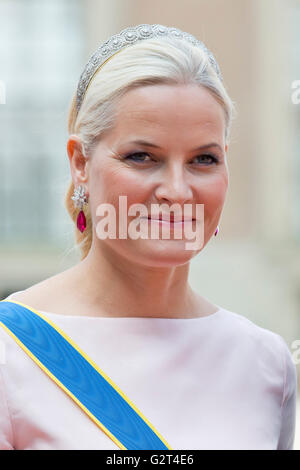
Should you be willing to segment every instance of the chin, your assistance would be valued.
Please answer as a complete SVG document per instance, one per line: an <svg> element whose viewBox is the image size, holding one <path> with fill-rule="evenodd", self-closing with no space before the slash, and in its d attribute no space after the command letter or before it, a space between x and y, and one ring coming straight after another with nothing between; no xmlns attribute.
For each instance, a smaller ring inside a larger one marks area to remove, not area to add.
<svg viewBox="0 0 300 470"><path fill-rule="evenodd" d="M191 241L185 240L139 240L139 244L134 247L135 258L141 263L148 266L159 267L175 267L189 263L191 260L202 248L197 250L186 250L185 245Z"/></svg>

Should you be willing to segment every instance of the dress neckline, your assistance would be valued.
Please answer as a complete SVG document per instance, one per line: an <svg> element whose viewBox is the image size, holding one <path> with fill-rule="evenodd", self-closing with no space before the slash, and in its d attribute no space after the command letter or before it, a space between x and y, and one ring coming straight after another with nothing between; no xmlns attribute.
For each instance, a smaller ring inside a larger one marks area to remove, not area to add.
<svg viewBox="0 0 300 470"><path fill-rule="evenodd" d="M73 315L68 315L51 312L39 310L32 307L16 300L7 298L3 301L9 301L18 304L27 308L33 311L35 310L43 315L58 318L70 318L74 319L76 318L80 319L99 320L99 319L106 320L119 320L123 321L128 320L133 321L131 320L139 321L150 320L167 321L175 320L188 321L186 320L204 321L218 316L225 310L217 304L218 310L211 314L203 316L195 317L145 317L143 316L129 317L97 316Z"/></svg>
<svg viewBox="0 0 300 470"><path fill-rule="evenodd" d="M156 320L160 321L165 320L169 321L172 320L179 320L183 321L190 320L198 320L196 321L208 319L219 315L219 314L225 310L222 307L216 306L219 307L217 311L211 314L203 316L195 317L143 317L145 316L127 317L99 316L72 315L59 314L57 313L38 310L37 311L44 315L48 315L57 318L61 317L64 318L71 318L88 319L93 320L97 319L97 320L101 319L106 320L135 320L139 321L150 320ZM30 308L32 307L26 306Z"/></svg>

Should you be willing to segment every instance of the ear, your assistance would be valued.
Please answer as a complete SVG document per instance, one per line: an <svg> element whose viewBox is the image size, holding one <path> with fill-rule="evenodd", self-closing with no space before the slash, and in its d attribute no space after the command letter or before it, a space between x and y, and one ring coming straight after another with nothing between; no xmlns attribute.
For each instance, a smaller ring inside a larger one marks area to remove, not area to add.
<svg viewBox="0 0 300 470"><path fill-rule="evenodd" d="M79 185L88 181L88 174L89 160L84 156L82 143L79 137L75 135L70 135L67 144L67 151L70 164L70 168L73 182L75 187L79 186Z"/></svg>

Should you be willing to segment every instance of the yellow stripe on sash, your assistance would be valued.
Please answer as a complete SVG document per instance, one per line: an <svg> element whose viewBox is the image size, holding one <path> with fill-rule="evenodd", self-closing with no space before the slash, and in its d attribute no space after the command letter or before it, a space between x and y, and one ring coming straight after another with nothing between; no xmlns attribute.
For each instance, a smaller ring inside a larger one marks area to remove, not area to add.
<svg viewBox="0 0 300 470"><path fill-rule="evenodd" d="M93 422L113 440L121 450L134 449L147 450L172 449L166 441L143 414L109 377L80 349L78 345L50 320L38 311L18 301L12 300L7 301L3 300L0 304L0 324L17 343L46 374L86 413ZM74 373L82 374L79 383L88 386L92 397L71 381ZM48 344L51 339L52 353L55 347L56 356L51 356L51 347L48 351L40 345ZM57 362L57 351L64 358L65 370L61 369L61 362ZM81 361L81 367L74 368L74 364L79 364ZM116 412L122 413L117 421ZM106 400L102 409L99 404ZM119 427L125 422L126 428ZM96 410L97 418L92 410ZM103 418L99 421L99 414Z"/></svg>

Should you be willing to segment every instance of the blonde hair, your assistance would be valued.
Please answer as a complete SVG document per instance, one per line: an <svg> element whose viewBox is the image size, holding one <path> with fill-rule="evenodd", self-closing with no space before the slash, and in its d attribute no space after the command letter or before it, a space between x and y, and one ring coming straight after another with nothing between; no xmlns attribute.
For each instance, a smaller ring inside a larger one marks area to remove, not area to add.
<svg viewBox="0 0 300 470"><path fill-rule="evenodd" d="M178 85L183 84L196 84L207 89L222 106L225 114L225 140L228 144L234 109L234 105L204 50L185 41L174 38L166 37L165 38L144 40L124 48L100 67L92 78L77 114L75 92L70 108L68 126L69 134L76 134L82 141L82 152L85 157L90 154L105 132L113 127L118 101L127 91L136 87L149 85L162 84ZM76 245L81 249L81 260L86 257L90 249L92 241L92 223L89 205L84 206L87 225L86 230L82 233L76 228L76 221L79 210L75 208L71 199L74 189L72 180L66 193L65 204L70 216L75 224Z"/></svg>

